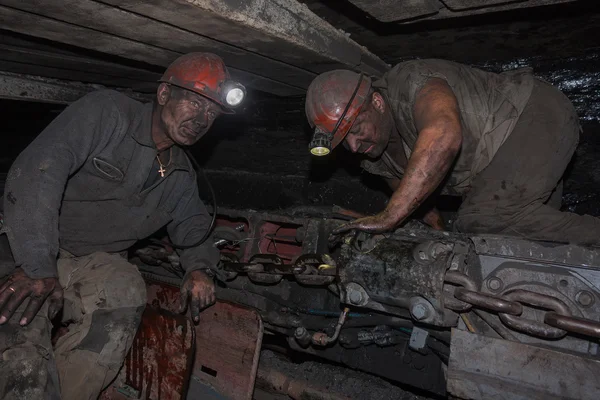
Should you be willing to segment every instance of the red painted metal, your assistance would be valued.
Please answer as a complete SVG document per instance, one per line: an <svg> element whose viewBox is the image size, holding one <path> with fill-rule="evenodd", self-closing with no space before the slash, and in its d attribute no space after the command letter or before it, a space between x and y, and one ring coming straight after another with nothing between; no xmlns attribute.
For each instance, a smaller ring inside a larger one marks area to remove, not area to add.
<svg viewBox="0 0 600 400"><path fill-rule="evenodd" d="M214 305L200 314L200 322L196 327L196 354L193 375L193 379L212 388L227 399L236 400L250 400L252 397L259 358L259 353L262 341L263 329L262 321L257 311L226 302L218 302Z"/></svg>
<svg viewBox="0 0 600 400"><path fill-rule="evenodd" d="M216 304L203 311L200 315L200 322L195 326L196 348L194 358L192 375L195 382L211 388L225 398L232 400L251 400L257 370L263 331L262 321L258 313L254 310L230 303L218 301ZM147 281L147 293L149 306L175 312L179 309L179 289L173 286L153 281ZM126 369L130 371L130 366L126 363ZM189 399L200 398L189 396ZM136 382L130 379L132 385ZM162 397L167 400L171 397ZM132 349L132 353L138 350Z"/></svg>
<svg viewBox="0 0 600 400"><path fill-rule="evenodd" d="M187 391L194 350L194 328L189 318L166 311L150 307L145 310L141 325L136 336L131 350L127 356L125 361L126 379L125 384L145 395L144 399L153 400L165 399L174 400L183 399Z"/></svg>
<svg viewBox="0 0 600 400"><path fill-rule="evenodd" d="M186 316L172 312L177 310L179 289L173 286L161 284L148 284L148 305L143 314L142 320L131 349L127 355L123 367L115 382L101 395L100 400L117 400L135 398L150 400L175 400L184 399L187 392L194 357L195 329L190 319Z"/></svg>
<svg viewBox="0 0 600 400"><path fill-rule="evenodd" d="M302 254L302 243L296 240L297 230L302 226L272 222L263 222L259 228L259 234L258 249L257 253L268 254L277 254L284 262L284 264L291 264L298 256Z"/></svg>
<svg viewBox="0 0 600 400"><path fill-rule="evenodd" d="M156 281L150 279L146 279L147 303L154 308L161 308L169 311L173 313L178 313L180 306L180 292L178 287L168 284Z"/></svg>

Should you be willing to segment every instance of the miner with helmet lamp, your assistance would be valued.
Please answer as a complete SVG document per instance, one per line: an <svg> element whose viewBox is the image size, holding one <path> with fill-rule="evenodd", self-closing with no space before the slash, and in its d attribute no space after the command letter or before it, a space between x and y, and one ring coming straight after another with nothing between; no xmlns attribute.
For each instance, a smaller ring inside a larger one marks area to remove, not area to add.
<svg viewBox="0 0 600 400"><path fill-rule="evenodd" d="M460 232L516 235L535 239L600 244L600 219L561 211L562 177L578 143L580 126L573 105L557 88L534 76L530 67L495 73L444 60L427 59L401 62L379 78L347 70L333 70L317 76L308 88L305 106L306 116L314 131L308 150L315 156L328 156L339 144L360 157L362 169L386 179L393 193L385 209L376 215L360 218L336 229L335 234L354 229L375 233L394 230L414 214L420 214L425 222L436 229L445 229L444 222L435 206L438 195L461 196L462 202L453 226Z"/></svg>
<svg viewBox="0 0 600 400"><path fill-rule="evenodd" d="M205 135L221 114L229 114L242 104L246 93L243 85L232 80L224 63L216 54L191 52L172 61L159 81L155 101L145 104L114 90L95 91L74 102L55 118L19 156L11 167L6 183L2 232L7 235L15 266L4 273L0 293L0 341L6 345L5 352L20 348L20 364L6 363L1 372L4 387L15 387L26 380L29 392L43 394L44 398L80 399L97 398L106 384L114 379L132 343L146 303L146 287L138 269L123 256L132 245L164 228L179 256L180 270L175 271L181 279L180 299L181 311L189 308L193 320L198 323L200 310L215 302L214 277L221 253L207 238L212 219L199 196L196 172L184 148L192 145ZM58 337L54 350L50 346L50 321L62 310L63 318L69 320L69 334Z"/></svg>

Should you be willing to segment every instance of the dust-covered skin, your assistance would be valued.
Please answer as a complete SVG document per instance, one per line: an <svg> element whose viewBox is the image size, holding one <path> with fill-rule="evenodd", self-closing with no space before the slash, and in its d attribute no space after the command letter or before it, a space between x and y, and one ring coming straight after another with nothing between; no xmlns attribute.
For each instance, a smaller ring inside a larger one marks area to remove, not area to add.
<svg viewBox="0 0 600 400"><path fill-rule="evenodd" d="M35 279L29 278L21 268L16 268L14 272L6 278L0 288L0 325L6 323L25 300L29 299L26 307L23 312L19 323L23 326L28 324L38 312L47 299L49 304L48 316L52 320L62 308L63 302L63 292L57 278L53 278Z"/></svg>
<svg viewBox="0 0 600 400"><path fill-rule="evenodd" d="M163 83L157 89L157 102L158 106L153 116L152 135L159 151L167 149L174 145L191 146L206 134L218 116L222 114L221 107L216 103L194 92Z"/></svg>
<svg viewBox="0 0 600 400"><path fill-rule="evenodd" d="M211 305L216 301L215 292L215 288L213 280L205 273L199 270L195 270L188 273L184 278L180 291L180 312L184 312L186 309L189 301L189 307L192 318L196 324L199 320L199 315L201 310Z"/></svg>
<svg viewBox="0 0 600 400"><path fill-rule="evenodd" d="M392 131L394 127L393 117L388 106L380 93L374 92L371 96L371 101L367 103L361 112L360 112L342 143L345 148L353 153L362 154L372 158L377 158L383 153L387 146Z"/></svg>
<svg viewBox="0 0 600 400"><path fill-rule="evenodd" d="M338 234L353 229L375 233L388 231L393 229L401 223L417 209L434 191L448 173L456 156L461 148L462 138L460 116L457 100L448 84L442 80L431 78L417 95L414 110L414 119L419 135L406 168L403 176L385 209L379 214L355 220L336 229L334 233ZM372 141L379 143L364 150L368 156L372 151L376 155L380 155L383 151L381 143L387 144L386 136L382 135L380 130L372 129L370 134Z"/></svg>

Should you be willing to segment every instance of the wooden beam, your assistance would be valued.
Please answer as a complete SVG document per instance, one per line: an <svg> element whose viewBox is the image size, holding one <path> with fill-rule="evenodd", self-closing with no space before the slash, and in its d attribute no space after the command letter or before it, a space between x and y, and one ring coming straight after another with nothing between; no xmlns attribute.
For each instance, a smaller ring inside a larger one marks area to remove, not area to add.
<svg viewBox="0 0 600 400"><path fill-rule="evenodd" d="M8 30L102 52L159 66L167 66L176 58L185 52L179 52L150 43L145 43L96 29L92 29L88 26L81 26L49 17L11 7L0 5L0 27ZM234 68L230 68L231 75L237 79L250 77L253 88L282 96L304 94L304 89L247 71ZM28 8L32 8L29 1L15 2L16 7L20 4ZM13 3L13 0L1 0L0 4ZM102 19L97 13L93 19ZM48 5L39 4L39 8L43 8ZM62 4L62 10L69 8ZM137 30L140 26L133 24Z"/></svg>
<svg viewBox="0 0 600 400"><path fill-rule="evenodd" d="M214 37L223 42L293 64L312 72L319 73L337 68L348 68L379 76L389 69L388 65L364 47L350 39L347 34L331 25L312 12L303 4L296 0L147 0L102 0L119 8L133 11L145 16L177 26L208 37Z"/></svg>
<svg viewBox="0 0 600 400"><path fill-rule="evenodd" d="M59 68L42 64L32 64L7 60L0 60L0 71L4 72L37 76L42 76L46 78L56 79L99 85L114 88L128 88L137 92L144 93L155 93L157 86L157 82L142 82L125 78L113 77L84 71Z"/></svg>
<svg viewBox="0 0 600 400"><path fill-rule="evenodd" d="M106 62L82 56L67 55L46 50L38 50L0 43L0 70L11 72L45 76L50 78L67 79L91 83L99 83L105 85L117 87L130 87L136 91L147 92L154 92L161 74L140 69L127 67L118 64Z"/></svg>
<svg viewBox="0 0 600 400"><path fill-rule="evenodd" d="M99 89L97 85L90 85L27 75L0 72L0 98L14 100L22 100L44 102L60 104L68 104L80 98L88 93ZM137 100L145 102L152 100L153 96L138 93L130 91L122 91L127 95Z"/></svg>
<svg viewBox="0 0 600 400"><path fill-rule="evenodd" d="M227 65L246 72L252 73L301 88L306 88L314 78L315 74L301 69L294 66L234 47L172 25L168 24L108 5L88 0L66 0L58 2L54 1L30 0L25 1L3 0L0 3L21 10L52 18L56 20L154 46L164 50L168 50L181 54L193 51L209 51L217 53L223 58Z"/></svg>

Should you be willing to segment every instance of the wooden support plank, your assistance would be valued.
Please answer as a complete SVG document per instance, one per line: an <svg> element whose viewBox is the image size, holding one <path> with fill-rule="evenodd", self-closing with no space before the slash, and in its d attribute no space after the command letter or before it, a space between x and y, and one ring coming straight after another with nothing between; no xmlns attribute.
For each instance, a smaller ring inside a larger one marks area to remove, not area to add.
<svg viewBox="0 0 600 400"><path fill-rule="evenodd" d="M132 12L101 3L89 0L68 0L58 1L36 0L2 0L0 3L20 10L45 16L60 21L152 45L165 50L170 50L182 54L194 51L208 51L217 53L222 57L227 65L251 73L263 76L301 88L307 88L315 74L297 67L237 48L160 21L148 18Z"/></svg>
<svg viewBox="0 0 600 400"><path fill-rule="evenodd" d="M161 75L160 73L134 68L125 67L118 64L105 62L87 57L67 55L48 51L26 48L0 43L0 60L17 63L33 65L38 65L41 67L48 67L78 74L89 74L93 79L90 81L95 81L100 78L107 82L113 79L123 82L128 80L135 84L149 84L155 87L157 82ZM123 86L122 82L114 86ZM80 78L73 78L73 80L80 80Z"/></svg>
<svg viewBox="0 0 600 400"><path fill-rule="evenodd" d="M318 73L337 68L348 68L362 71L374 75L380 75L389 69L388 65L365 48L352 40L343 32L335 28L312 12L303 4L295 0L147 0L142 2L137 0L102 0L119 8L133 11L157 20L163 21L206 36L218 35L218 39L249 51L259 52L272 58L286 61L305 69Z"/></svg>
<svg viewBox="0 0 600 400"><path fill-rule="evenodd" d="M125 78L113 77L84 71L63 69L41 64L32 64L0 59L0 71L12 73L40 76L68 81L81 82L81 83L101 85L113 88L117 87L128 88L137 92L146 93L155 93L157 86L157 82L142 82Z"/></svg>
<svg viewBox="0 0 600 400"><path fill-rule="evenodd" d="M88 93L99 89L97 86L58 80L26 75L0 72L0 98L5 99L35 101L62 104L68 104L78 99ZM127 91L123 92L133 98L145 102L152 100L153 96Z"/></svg>
<svg viewBox="0 0 600 400"><path fill-rule="evenodd" d="M166 66L176 58L182 54L171 50L114 35L85 27L72 24L14 8L0 5L0 27L4 29L25 34L102 52L155 65ZM279 82L269 78L233 68L229 69L234 78L243 81L243 77L251 77L251 83L247 86L281 96L297 95L304 94L303 90L283 82Z"/></svg>
<svg viewBox="0 0 600 400"><path fill-rule="evenodd" d="M577 399L584 400L596 400L600 391L600 382L597 378L600 373L600 361L594 358L560 351L554 349L535 346L528 344L503 340L453 329L452 334L450 357L447 374L447 382L448 393L462 399L485 400L491 399L500 400L540 399L549 400Z"/></svg>

